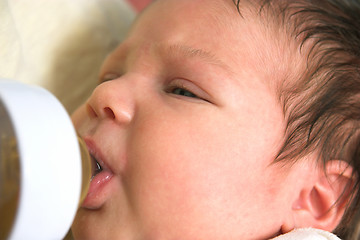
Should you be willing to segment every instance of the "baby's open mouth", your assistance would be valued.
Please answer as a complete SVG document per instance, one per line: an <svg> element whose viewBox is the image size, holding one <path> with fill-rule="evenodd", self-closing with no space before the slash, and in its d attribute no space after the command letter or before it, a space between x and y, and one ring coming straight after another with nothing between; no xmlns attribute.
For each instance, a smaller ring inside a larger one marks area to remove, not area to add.
<svg viewBox="0 0 360 240"><path fill-rule="evenodd" d="M109 185L113 176L112 172L102 160L102 157L94 153L92 155L90 151L91 163L91 178L89 188L85 199L82 203L82 207L93 210L98 209L107 201L111 194L109 191L110 187Z"/></svg>
<svg viewBox="0 0 360 240"><path fill-rule="evenodd" d="M92 163L92 178L94 177L103 170L103 169L97 160L93 155L91 155Z"/></svg>

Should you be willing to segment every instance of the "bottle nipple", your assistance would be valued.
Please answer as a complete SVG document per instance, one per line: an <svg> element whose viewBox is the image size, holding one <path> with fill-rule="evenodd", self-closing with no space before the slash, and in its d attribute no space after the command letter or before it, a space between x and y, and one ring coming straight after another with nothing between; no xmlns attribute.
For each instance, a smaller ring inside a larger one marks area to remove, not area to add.
<svg viewBox="0 0 360 240"><path fill-rule="evenodd" d="M82 138L78 136L78 140L80 149L81 156L82 170L82 182L80 198L79 203L79 207L85 199L87 195L89 189L90 183L92 176L92 169L91 158L86 146L86 145Z"/></svg>

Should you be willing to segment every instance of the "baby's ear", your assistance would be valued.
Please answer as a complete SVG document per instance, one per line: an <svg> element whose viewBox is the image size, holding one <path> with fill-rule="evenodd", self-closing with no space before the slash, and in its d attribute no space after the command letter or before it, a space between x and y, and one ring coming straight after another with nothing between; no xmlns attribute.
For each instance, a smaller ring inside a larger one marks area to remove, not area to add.
<svg viewBox="0 0 360 240"><path fill-rule="evenodd" d="M314 178L314 180L306 183L307 185L302 188L297 199L294 202L292 208L292 218L284 224L282 229L284 233L296 228L312 227L329 231L334 230L341 220L347 206L351 199L351 191L354 181L352 175L352 169L346 162L334 160L326 163L325 168L319 169L318 176Z"/></svg>

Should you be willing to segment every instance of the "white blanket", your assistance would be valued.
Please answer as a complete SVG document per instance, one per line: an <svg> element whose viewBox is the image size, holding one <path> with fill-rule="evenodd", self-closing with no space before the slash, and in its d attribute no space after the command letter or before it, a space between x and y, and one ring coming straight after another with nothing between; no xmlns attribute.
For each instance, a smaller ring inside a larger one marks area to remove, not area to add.
<svg viewBox="0 0 360 240"><path fill-rule="evenodd" d="M293 231L283 235L277 237L272 239L273 240L340 240L338 237L333 234L332 233L317 229L309 228L302 228L304 229L299 229L293 230Z"/></svg>
<svg viewBox="0 0 360 240"><path fill-rule="evenodd" d="M77 105L86 99L96 84L100 65L104 58L124 37L135 16L135 12L125 0L23 0L19 1L13 0L0 0L0 78L8 78L42 86L54 93L70 112L75 109Z"/></svg>

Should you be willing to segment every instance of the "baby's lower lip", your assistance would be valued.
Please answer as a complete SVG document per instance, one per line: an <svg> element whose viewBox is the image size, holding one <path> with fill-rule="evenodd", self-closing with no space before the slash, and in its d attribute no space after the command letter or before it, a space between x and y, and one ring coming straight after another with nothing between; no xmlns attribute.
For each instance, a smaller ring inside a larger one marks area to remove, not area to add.
<svg viewBox="0 0 360 240"><path fill-rule="evenodd" d="M113 174L111 171L107 170L102 170L102 171L95 175L91 181L88 193L84 201L81 206L84 208L91 209L97 209L101 207L105 202L107 198L107 195L109 191L107 191L107 186L112 179L113 178Z"/></svg>

